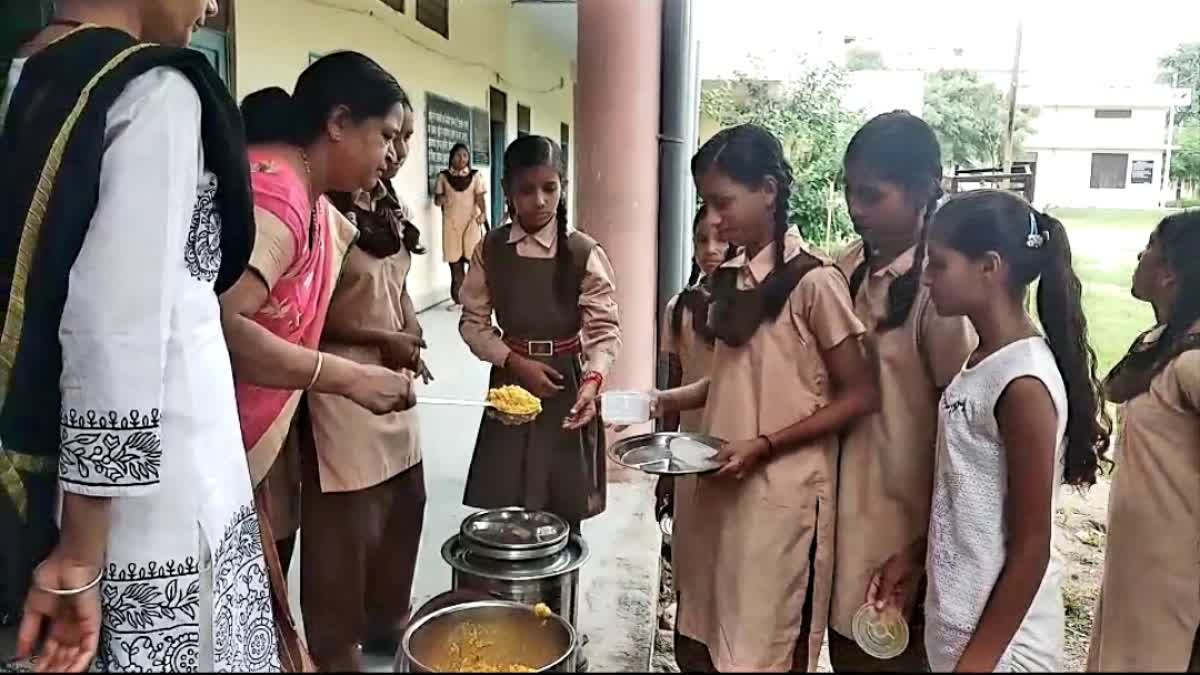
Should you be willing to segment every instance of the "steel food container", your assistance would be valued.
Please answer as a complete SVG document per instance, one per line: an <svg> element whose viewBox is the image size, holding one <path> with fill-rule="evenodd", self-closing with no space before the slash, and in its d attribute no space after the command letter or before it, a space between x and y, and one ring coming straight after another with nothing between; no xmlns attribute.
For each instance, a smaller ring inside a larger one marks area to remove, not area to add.
<svg viewBox="0 0 1200 675"><path fill-rule="evenodd" d="M558 614L542 619L529 606L519 602L482 601L454 605L432 613L414 622L406 631L402 639L400 667L401 672L431 673L436 672L458 672L452 667L461 665L455 652L463 648L464 630L478 630L487 638L479 643L478 653L490 665L497 668L519 664L537 672L574 672L577 635L571 625Z"/></svg>
<svg viewBox="0 0 1200 675"><path fill-rule="evenodd" d="M589 557L588 547L580 536L570 534L566 523L552 514L510 508L482 512L467 518L460 533L450 538L442 547L442 556L452 569L452 589L477 591L498 599L531 605L543 603L574 626L578 626L578 598L579 570Z"/></svg>

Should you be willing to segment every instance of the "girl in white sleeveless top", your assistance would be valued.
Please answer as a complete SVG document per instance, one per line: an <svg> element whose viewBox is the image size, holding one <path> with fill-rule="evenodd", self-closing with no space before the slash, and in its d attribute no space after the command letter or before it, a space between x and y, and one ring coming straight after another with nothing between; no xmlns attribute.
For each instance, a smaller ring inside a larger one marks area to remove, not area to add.
<svg viewBox="0 0 1200 675"><path fill-rule="evenodd" d="M938 212L930 228L926 282L940 315L968 317L979 335L979 347L943 394L940 406L935 482L928 539L893 557L875 578L873 600L881 606L903 596L924 563L927 576L925 643L932 671L1057 671L1062 651L1065 615L1061 594L1063 564L1056 551L1054 517L1061 482L1080 487L1093 485L1108 442L1111 425L1098 402L1100 389L1081 305L1081 286L1071 267L1071 250L1061 222L1036 210L1014 193L980 190L952 198ZM1042 333L1024 308L1028 286L1039 278L1037 304ZM924 562L917 551L927 549Z"/></svg>

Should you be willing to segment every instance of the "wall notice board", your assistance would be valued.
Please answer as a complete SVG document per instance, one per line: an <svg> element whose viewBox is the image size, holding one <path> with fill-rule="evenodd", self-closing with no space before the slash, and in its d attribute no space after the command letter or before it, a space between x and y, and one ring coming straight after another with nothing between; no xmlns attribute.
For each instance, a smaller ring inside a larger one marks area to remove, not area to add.
<svg viewBox="0 0 1200 675"><path fill-rule="evenodd" d="M427 175L430 195L434 195L439 172L448 166L450 150L458 143L462 143L471 148L471 134L472 118L470 109L463 104L432 94L426 94Z"/></svg>
<svg viewBox="0 0 1200 675"><path fill-rule="evenodd" d="M1153 183L1154 171L1154 166L1155 162L1152 160L1132 160L1131 181L1132 184L1149 184Z"/></svg>
<svg viewBox="0 0 1200 675"><path fill-rule="evenodd" d="M472 124L472 161L475 166L487 166L490 162L491 120L489 111L481 108L473 108L471 112Z"/></svg>

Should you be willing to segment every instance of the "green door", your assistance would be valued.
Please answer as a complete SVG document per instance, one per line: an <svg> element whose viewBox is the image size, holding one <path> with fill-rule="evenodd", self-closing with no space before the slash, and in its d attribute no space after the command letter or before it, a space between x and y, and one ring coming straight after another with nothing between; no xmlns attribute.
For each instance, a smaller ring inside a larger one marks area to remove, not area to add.
<svg viewBox="0 0 1200 675"><path fill-rule="evenodd" d="M227 37L226 33L206 28L201 28L195 32L189 47L204 54L226 85L230 86L230 62Z"/></svg>

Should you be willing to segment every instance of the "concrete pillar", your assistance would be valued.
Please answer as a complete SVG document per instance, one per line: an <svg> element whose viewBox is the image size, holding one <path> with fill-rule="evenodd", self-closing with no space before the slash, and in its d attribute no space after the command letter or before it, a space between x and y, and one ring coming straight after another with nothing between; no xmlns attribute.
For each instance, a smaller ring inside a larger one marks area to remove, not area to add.
<svg viewBox="0 0 1200 675"><path fill-rule="evenodd" d="M624 339L623 353L610 378L609 388L649 389L655 385L658 180L658 149L662 0L579 0L577 5L578 27L578 83L576 91L576 124L577 128L575 186L577 224L602 244L615 266Z"/></svg>

